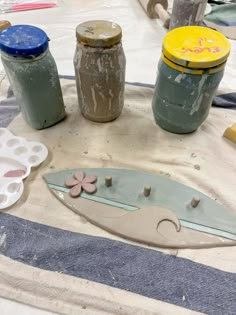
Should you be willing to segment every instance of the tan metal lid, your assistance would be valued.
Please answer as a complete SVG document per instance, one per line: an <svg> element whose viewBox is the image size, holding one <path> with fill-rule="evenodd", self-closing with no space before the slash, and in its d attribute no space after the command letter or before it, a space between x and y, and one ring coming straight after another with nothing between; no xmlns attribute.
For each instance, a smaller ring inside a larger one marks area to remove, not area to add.
<svg viewBox="0 0 236 315"><path fill-rule="evenodd" d="M120 26L116 23L108 21L98 20L92 20L94 21L89 21L79 24L76 29L76 35L78 42L91 47L110 47L120 42L122 37L122 31Z"/></svg>
<svg viewBox="0 0 236 315"><path fill-rule="evenodd" d="M0 20L0 30L2 30L12 25L11 24L9 21L5 20Z"/></svg>

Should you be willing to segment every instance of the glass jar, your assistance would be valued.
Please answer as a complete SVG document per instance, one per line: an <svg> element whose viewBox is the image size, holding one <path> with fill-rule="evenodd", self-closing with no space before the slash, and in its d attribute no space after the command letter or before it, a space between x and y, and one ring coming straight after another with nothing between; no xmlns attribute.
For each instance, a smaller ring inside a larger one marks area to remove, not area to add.
<svg viewBox="0 0 236 315"><path fill-rule="evenodd" d="M170 30L177 27L191 25L201 25L203 20L206 9L207 4L208 0L174 0L170 23L170 27L169 28Z"/></svg>
<svg viewBox="0 0 236 315"><path fill-rule="evenodd" d="M1 56L2 62L17 102L21 109L23 115L28 124L35 129L42 129L55 124L65 118L65 111L61 88L58 75L56 64L48 48L48 38L45 32L38 28L28 25L14 25L0 32L0 40Z"/></svg>
<svg viewBox="0 0 236 315"><path fill-rule="evenodd" d="M77 43L74 59L74 64L77 90L79 106L82 113L87 119L97 122L106 122L114 120L120 115L124 105L125 70L126 62L124 53L121 42L122 33L119 25L115 23L107 21L89 21L79 25L76 29Z"/></svg>
<svg viewBox="0 0 236 315"><path fill-rule="evenodd" d="M219 32L204 27L196 26L186 26L177 28L166 34L163 40L163 44L162 57L158 66L158 72L152 104L153 112L156 123L162 128L174 133L189 133L194 131L204 122L208 115L216 91L223 76L226 61L230 51L230 45L228 40Z"/></svg>
<svg viewBox="0 0 236 315"><path fill-rule="evenodd" d="M12 25L11 24L9 21L5 20L0 20L0 31Z"/></svg>

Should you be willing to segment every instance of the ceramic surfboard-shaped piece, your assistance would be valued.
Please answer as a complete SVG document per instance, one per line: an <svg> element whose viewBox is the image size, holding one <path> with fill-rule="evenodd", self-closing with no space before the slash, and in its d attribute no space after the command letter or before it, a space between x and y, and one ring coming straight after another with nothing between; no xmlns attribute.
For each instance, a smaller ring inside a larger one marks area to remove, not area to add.
<svg viewBox="0 0 236 315"><path fill-rule="evenodd" d="M69 188L65 186L65 181L73 176L78 169L68 170L46 174L44 178L55 196L67 206L93 223L113 233L129 239L161 247L184 248L192 248L236 245L236 215L205 195L191 188L163 176L159 176L139 171L124 169L98 168L80 168L86 175L93 174L97 176L96 191L91 196L83 191L78 199L71 197ZM162 223L169 222L173 223L161 229ZM106 178L112 178L111 182L107 186Z"/></svg>

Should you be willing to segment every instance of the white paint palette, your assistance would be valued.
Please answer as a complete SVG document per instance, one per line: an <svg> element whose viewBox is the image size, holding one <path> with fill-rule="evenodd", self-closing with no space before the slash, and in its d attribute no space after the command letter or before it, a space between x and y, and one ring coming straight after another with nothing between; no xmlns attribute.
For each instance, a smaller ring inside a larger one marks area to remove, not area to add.
<svg viewBox="0 0 236 315"><path fill-rule="evenodd" d="M12 134L8 129L4 128L0 128L0 209L3 209L9 207L19 200L23 192L24 188L23 180L30 174L32 167L37 167L46 159L48 154L48 150L46 146L39 142L28 141L24 138L18 137Z"/></svg>

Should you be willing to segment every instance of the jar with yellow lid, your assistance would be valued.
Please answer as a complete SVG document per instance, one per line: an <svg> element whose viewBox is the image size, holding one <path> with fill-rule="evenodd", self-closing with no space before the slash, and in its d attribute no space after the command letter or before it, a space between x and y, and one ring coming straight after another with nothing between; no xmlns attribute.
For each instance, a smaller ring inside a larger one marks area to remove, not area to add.
<svg viewBox="0 0 236 315"><path fill-rule="evenodd" d="M162 52L162 56L158 66L158 72L152 105L154 117L157 124L164 129L174 133L189 133L195 131L207 118L212 101L218 86L223 76L225 66L230 50L230 44L223 34L209 28L198 26L183 26L175 29L166 34L163 40Z"/></svg>
<svg viewBox="0 0 236 315"><path fill-rule="evenodd" d="M76 29L77 44L74 59L74 64L77 90L79 106L82 113L87 119L98 122L107 122L116 119L121 113L124 103L125 68L126 62L124 53L121 42L122 32L118 24L108 21L88 21L79 25Z"/></svg>

